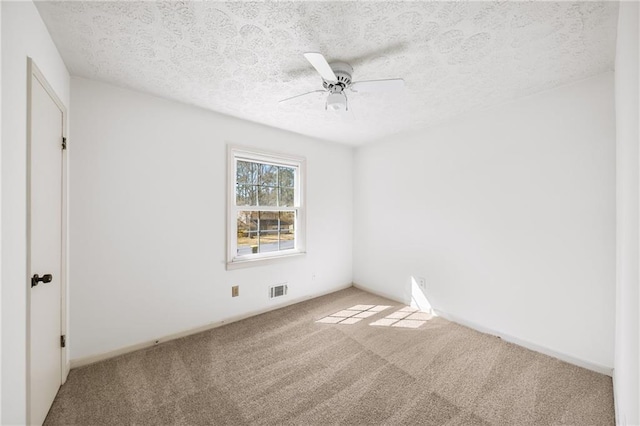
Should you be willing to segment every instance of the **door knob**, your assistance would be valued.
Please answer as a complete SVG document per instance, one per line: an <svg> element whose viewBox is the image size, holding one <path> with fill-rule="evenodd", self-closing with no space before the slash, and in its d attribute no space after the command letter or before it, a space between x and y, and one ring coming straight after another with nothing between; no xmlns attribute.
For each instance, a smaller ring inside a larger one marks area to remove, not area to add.
<svg viewBox="0 0 640 426"><path fill-rule="evenodd" d="M34 274L32 278L31 279L31 287L33 287L37 286L39 282L48 283L52 281L52 275L50 274L46 274L41 277L40 278L38 274Z"/></svg>

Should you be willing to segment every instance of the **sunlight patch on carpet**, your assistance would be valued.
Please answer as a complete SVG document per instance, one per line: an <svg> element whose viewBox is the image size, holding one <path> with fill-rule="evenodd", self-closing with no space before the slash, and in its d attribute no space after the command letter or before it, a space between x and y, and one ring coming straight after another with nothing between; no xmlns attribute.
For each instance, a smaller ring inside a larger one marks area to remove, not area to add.
<svg viewBox="0 0 640 426"><path fill-rule="evenodd" d="M389 326L398 321L396 319L382 318L384 319L380 319L370 324L370 325L375 326Z"/></svg>
<svg viewBox="0 0 640 426"><path fill-rule="evenodd" d="M338 317L333 317L330 316L326 317L316 321L316 322L321 323L337 323L344 320L344 318Z"/></svg>
<svg viewBox="0 0 640 426"><path fill-rule="evenodd" d="M403 328L418 328L423 325L428 321L432 319L434 315L428 312L419 311L417 308L408 306L400 309L388 315L387 316L372 323L369 325L376 326L389 326Z"/></svg>
<svg viewBox="0 0 640 426"><path fill-rule="evenodd" d="M393 319L402 319L410 315L412 313L408 312L397 311L387 316L386 318Z"/></svg>
<svg viewBox="0 0 640 426"><path fill-rule="evenodd" d="M316 321L317 323L334 324L353 324L357 323L363 319L370 317L391 307L387 305L356 305L349 308L342 310ZM411 314L408 311L407 315Z"/></svg>
<svg viewBox="0 0 640 426"><path fill-rule="evenodd" d="M404 319L397 322L392 325L393 327L412 328L417 328L424 324L427 321L423 321L413 320Z"/></svg>
<svg viewBox="0 0 640 426"><path fill-rule="evenodd" d="M369 325L378 326L404 328L417 329L435 316L428 312L424 312L415 307L409 306L405 306L382 318L374 321ZM373 316L392 307L387 305L357 305L341 310L316 321L317 323L350 325L358 323L362 320Z"/></svg>

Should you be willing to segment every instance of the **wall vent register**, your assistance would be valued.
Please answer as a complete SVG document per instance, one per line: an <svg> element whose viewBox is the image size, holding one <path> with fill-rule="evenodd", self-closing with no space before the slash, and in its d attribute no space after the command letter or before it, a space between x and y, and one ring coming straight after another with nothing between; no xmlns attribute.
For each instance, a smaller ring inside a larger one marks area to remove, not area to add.
<svg viewBox="0 0 640 426"><path fill-rule="evenodd" d="M269 292L269 296L272 300L274 298L286 296L288 291L288 286L285 284L282 284L270 287Z"/></svg>

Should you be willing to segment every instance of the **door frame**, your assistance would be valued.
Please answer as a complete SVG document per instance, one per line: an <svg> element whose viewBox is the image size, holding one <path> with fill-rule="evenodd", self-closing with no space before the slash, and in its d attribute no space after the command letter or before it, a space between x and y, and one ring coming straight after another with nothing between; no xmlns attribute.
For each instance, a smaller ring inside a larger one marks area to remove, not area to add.
<svg viewBox="0 0 640 426"><path fill-rule="evenodd" d="M27 424L31 424L31 325L30 317L31 313L31 298L30 285L31 263L31 166L32 134L31 130L32 122L32 86L34 78L40 83L50 97L62 112L62 137L67 138L67 109L31 57L27 57L27 179L26 198L27 210L27 240L26 245L27 249L26 258L27 267L25 284L26 296L26 409ZM62 219L61 228L61 267L60 286L61 298L60 302L61 314L60 322L62 335L67 335L67 283L68 261L68 211L67 150L61 148L61 174L61 197L61 215ZM61 384L64 384L69 373L68 352L68 343L65 348L61 348Z"/></svg>

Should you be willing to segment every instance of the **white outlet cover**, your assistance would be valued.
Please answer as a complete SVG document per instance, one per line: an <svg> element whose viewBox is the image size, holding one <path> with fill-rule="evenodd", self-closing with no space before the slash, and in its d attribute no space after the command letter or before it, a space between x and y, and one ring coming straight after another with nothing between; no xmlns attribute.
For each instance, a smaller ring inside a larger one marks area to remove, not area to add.
<svg viewBox="0 0 640 426"><path fill-rule="evenodd" d="M419 277L417 281L418 281L418 284L421 289L426 290L426 279L422 277Z"/></svg>

